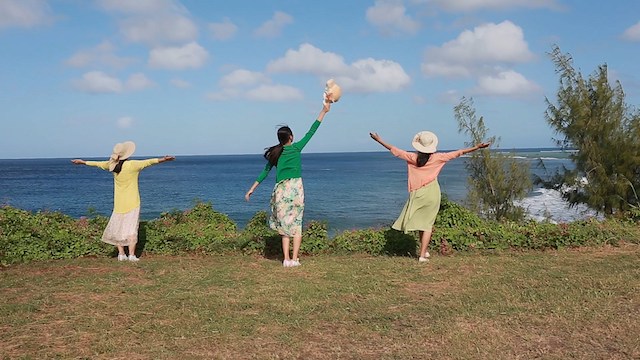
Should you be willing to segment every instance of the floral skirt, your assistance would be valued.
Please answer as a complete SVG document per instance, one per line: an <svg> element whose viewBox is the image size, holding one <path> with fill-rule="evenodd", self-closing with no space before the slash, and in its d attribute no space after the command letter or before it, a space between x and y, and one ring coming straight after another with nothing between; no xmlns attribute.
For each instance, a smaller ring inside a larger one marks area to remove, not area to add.
<svg viewBox="0 0 640 360"><path fill-rule="evenodd" d="M126 213L117 213L113 212L107 225L103 233L102 241L109 244L119 246L127 246L137 244L139 221L140 208L138 207Z"/></svg>
<svg viewBox="0 0 640 360"><path fill-rule="evenodd" d="M407 233L411 231L431 231L440 207L441 197L441 192L437 180L434 181L418 189L411 192L407 201L399 217L392 226L392 228Z"/></svg>
<svg viewBox="0 0 640 360"><path fill-rule="evenodd" d="M273 190L270 203L271 211L269 222L270 227L275 230L281 235L291 237L302 234L302 222L304 207L304 191L301 177L300 178L286 179L281 181L276 184Z"/></svg>

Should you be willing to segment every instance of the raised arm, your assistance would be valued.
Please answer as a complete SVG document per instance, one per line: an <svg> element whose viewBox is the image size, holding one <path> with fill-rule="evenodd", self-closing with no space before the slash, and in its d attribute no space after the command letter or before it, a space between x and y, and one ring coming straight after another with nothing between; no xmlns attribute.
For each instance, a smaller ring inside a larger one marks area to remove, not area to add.
<svg viewBox="0 0 640 360"><path fill-rule="evenodd" d="M490 146L490 143L479 143L473 147L462 149L462 153L465 154L470 153L474 151L478 150L482 148L486 148L486 147Z"/></svg>
<svg viewBox="0 0 640 360"><path fill-rule="evenodd" d="M374 132L370 132L370 134L371 138L380 144L388 150L391 150L392 146L392 145L385 142L384 142L378 134Z"/></svg>
<svg viewBox="0 0 640 360"><path fill-rule="evenodd" d="M325 103L323 103L323 108L320 112L317 118L318 121L322 122L323 119L327 112L328 113L330 111L331 103L329 102Z"/></svg>

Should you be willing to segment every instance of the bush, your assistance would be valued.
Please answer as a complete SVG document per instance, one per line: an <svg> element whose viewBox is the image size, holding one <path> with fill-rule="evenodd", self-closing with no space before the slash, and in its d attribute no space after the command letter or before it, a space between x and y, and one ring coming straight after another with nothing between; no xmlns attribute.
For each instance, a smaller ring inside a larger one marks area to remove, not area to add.
<svg viewBox="0 0 640 360"><path fill-rule="evenodd" d="M435 224L430 249L445 254L455 251L468 251L478 249L540 249L615 244L621 241L640 243L640 229L636 220L628 218L621 220L610 218L603 221L592 219L565 224L541 223L530 221L522 223L485 220L461 206L444 198ZM267 225L268 214L264 211L256 213L241 232L227 215L215 211L210 203L199 202L191 210L163 213L157 220L141 221L138 247L141 251L158 254L177 254L190 252L215 253L238 251L245 253L256 253L271 258L282 257L281 237ZM116 253L114 247L99 241L109 219L103 216L75 219L57 212L30 212L6 206L0 208L0 266L37 260L74 258L85 256L112 256ZM322 253L364 253L374 255L403 256L415 256L419 245L418 232L407 235L389 228L373 228L344 231L329 239L326 222L312 221L304 228L301 253L310 255Z"/></svg>
<svg viewBox="0 0 640 360"><path fill-rule="evenodd" d="M0 264L5 265L36 260L55 259L66 259L92 255L106 255L113 251L112 247L100 241L103 230L107 222L106 217L98 217L90 219L85 218L75 219L57 212L50 212L46 211L33 213L5 206L0 208Z"/></svg>
<svg viewBox="0 0 640 360"><path fill-rule="evenodd" d="M162 254L175 254L188 251L195 251L207 253L223 252L237 247L236 235L237 226L228 216L213 210L211 203L199 202L191 209L183 212L177 211L161 214L160 218L152 221L141 223L142 233L145 237L139 239L142 248L146 251Z"/></svg>

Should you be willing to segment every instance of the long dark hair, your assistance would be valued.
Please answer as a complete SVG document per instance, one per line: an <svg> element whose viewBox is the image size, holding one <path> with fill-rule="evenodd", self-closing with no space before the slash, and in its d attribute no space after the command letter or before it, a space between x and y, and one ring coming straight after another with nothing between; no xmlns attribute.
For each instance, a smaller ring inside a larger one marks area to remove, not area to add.
<svg viewBox="0 0 640 360"><path fill-rule="evenodd" d="M279 144L270 147L265 149L264 158L273 166L277 166L278 159L282 153L284 144L288 142L291 136L293 136L292 130L287 126L283 126L278 129L277 134Z"/></svg>
<svg viewBox="0 0 640 360"><path fill-rule="evenodd" d="M119 160L119 161L116 165L113 171L114 173L119 174L121 172L124 162L128 160L129 159L125 159L123 160Z"/></svg>
<svg viewBox="0 0 640 360"><path fill-rule="evenodd" d="M417 167L421 167L425 165L428 161L431 155L431 153L427 153L417 152L417 156L416 165Z"/></svg>

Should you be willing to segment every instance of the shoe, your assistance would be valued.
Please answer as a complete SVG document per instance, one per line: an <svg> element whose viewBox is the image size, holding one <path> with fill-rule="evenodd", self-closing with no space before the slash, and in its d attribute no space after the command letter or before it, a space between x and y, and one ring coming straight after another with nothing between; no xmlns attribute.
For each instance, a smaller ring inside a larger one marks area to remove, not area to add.
<svg viewBox="0 0 640 360"><path fill-rule="evenodd" d="M296 260L291 260L290 266L293 267L301 266L301 262L300 264L299 259L294 259Z"/></svg>
<svg viewBox="0 0 640 360"><path fill-rule="evenodd" d="M135 255L131 254L133 255L129 255L128 258L129 261L135 262L139 261L139 257L138 259Z"/></svg>
<svg viewBox="0 0 640 360"><path fill-rule="evenodd" d="M421 262L427 262L429 261L428 257L419 257L418 261Z"/></svg>
<svg viewBox="0 0 640 360"><path fill-rule="evenodd" d="M119 254L117 258L119 262L120 261L126 261L128 258L126 254Z"/></svg>
<svg viewBox="0 0 640 360"><path fill-rule="evenodd" d="M290 260L284 260L283 263L283 267L291 267L293 266L292 263L294 261Z"/></svg>
<svg viewBox="0 0 640 360"><path fill-rule="evenodd" d="M430 258L430 254L428 251L426 252L424 257L426 258Z"/></svg>

